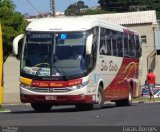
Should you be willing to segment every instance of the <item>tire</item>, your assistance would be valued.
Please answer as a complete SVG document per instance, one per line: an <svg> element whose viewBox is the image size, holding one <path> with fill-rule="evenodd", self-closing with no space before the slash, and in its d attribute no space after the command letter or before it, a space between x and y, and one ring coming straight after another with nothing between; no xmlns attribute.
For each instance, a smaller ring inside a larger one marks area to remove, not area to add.
<svg viewBox="0 0 160 132"><path fill-rule="evenodd" d="M117 107L122 106L131 106L132 104L132 97L133 99L132 94L132 87L130 85L129 89L128 98L123 100L120 100L116 101L116 105Z"/></svg>
<svg viewBox="0 0 160 132"><path fill-rule="evenodd" d="M104 104L105 99L104 98L104 94L102 86L99 86L98 91L98 96L97 94L98 98L98 101L97 102L93 104L93 109L96 109L97 110L102 108Z"/></svg>
<svg viewBox="0 0 160 132"><path fill-rule="evenodd" d="M51 104L43 104L31 103L32 108L37 112L47 112L51 109L53 105Z"/></svg>
<svg viewBox="0 0 160 132"><path fill-rule="evenodd" d="M129 90L128 99L126 99L124 103L125 103L125 106L131 106L132 105L133 93L132 87L130 86Z"/></svg>
<svg viewBox="0 0 160 132"><path fill-rule="evenodd" d="M98 93L97 97L98 95L98 101L96 103L88 104L77 104L75 105L76 109L81 110L93 110L93 109L97 110L102 108L104 104L104 95L102 86L99 86Z"/></svg>

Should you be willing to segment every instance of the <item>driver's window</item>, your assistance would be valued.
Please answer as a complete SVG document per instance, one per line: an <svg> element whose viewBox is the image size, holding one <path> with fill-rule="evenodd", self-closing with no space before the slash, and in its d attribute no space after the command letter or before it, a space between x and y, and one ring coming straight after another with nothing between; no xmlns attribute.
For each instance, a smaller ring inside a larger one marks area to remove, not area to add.
<svg viewBox="0 0 160 132"><path fill-rule="evenodd" d="M88 65L89 70L92 70L94 67L96 63L97 55L97 44L99 31L99 27L95 27L93 28L88 32L91 34L93 34L93 39L92 52L90 56L89 54Z"/></svg>

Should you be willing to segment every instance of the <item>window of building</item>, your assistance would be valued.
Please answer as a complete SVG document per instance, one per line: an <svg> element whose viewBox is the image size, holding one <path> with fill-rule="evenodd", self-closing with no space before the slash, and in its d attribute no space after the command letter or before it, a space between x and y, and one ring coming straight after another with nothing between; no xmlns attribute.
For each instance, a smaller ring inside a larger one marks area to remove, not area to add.
<svg viewBox="0 0 160 132"><path fill-rule="evenodd" d="M142 43L146 44L147 43L147 39L146 35L142 35L141 37Z"/></svg>

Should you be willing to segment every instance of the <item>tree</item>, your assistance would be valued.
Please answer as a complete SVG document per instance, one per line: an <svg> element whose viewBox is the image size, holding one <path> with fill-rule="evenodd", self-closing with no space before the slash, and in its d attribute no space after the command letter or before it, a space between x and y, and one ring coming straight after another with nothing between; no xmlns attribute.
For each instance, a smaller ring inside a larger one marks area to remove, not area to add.
<svg viewBox="0 0 160 132"><path fill-rule="evenodd" d="M69 5L68 7L65 11L65 15L67 16L71 16L80 15L81 10L87 9L89 7L86 5L85 4L83 1L77 1L79 2Z"/></svg>
<svg viewBox="0 0 160 132"><path fill-rule="evenodd" d="M109 13L107 11L99 9L87 9L83 11L81 11L80 15L91 15L102 14Z"/></svg>
<svg viewBox="0 0 160 132"><path fill-rule="evenodd" d="M8 56L12 54L12 42L15 37L19 34L23 33L25 28L27 25L27 21L24 20L24 16L19 13L20 12L15 11L15 6L12 1L13 0L0 0L0 21L2 26L3 44L4 61L5 62Z"/></svg>
<svg viewBox="0 0 160 132"><path fill-rule="evenodd" d="M160 18L160 0L99 0L98 3L100 4L101 8L101 9L112 12L123 12L138 11L152 10L156 10L157 14L157 18Z"/></svg>

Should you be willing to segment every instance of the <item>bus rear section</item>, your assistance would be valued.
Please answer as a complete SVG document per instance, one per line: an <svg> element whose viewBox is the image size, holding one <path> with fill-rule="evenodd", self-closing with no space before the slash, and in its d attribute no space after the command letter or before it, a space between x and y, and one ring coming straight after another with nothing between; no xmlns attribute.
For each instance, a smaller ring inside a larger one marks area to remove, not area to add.
<svg viewBox="0 0 160 132"><path fill-rule="evenodd" d="M31 103L31 106L37 111L46 111L50 110L53 105L75 105L79 109L98 109L102 108L105 101L108 100L117 102L120 100L124 99L128 101L129 95L126 93L129 93L128 86L122 90L123 89L118 89L122 95L116 93L112 90L117 88L116 85L112 86L113 83L116 84L114 80L115 77L119 79L119 73L124 74L128 73L118 72L120 68L120 70L124 70L126 62L122 65L124 55L122 52L122 56L116 56L112 50L110 55L104 55L100 53L101 45L101 40L108 38L110 38L102 35L106 34L107 36L107 32L103 32L103 29L111 29L115 32L119 32L122 34L124 31L124 27L95 19L79 17L76 18L46 18L34 21L29 24L24 35L20 35L14 39L13 45L14 53L18 54L18 43L23 37L22 51L20 65L20 95L22 103ZM109 71L110 65L114 66ZM130 59L130 63L132 63L133 59ZM108 62L110 59L113 62ZM108 42L105 39L104 42ZM137 78L137 73L135 77ZM112 45L112 41L110 44ZM107 67L107 63L109 64ZM134 74L132 77L134 78Z"/></svg>

